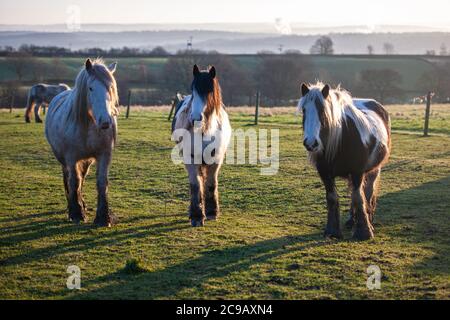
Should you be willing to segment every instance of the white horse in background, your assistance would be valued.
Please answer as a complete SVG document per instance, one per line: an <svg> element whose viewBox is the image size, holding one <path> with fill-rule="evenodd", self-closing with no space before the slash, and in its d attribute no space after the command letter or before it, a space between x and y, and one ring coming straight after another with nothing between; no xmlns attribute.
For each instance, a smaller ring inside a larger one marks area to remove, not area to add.
<svg viewBox="0 0 450 320"><path fill-rule="evenodd" d="M25 120L27 123L31 123L31 115L34 106L35 123L42 123L39 113L41 107L50 104L51 100L60 93L71 89L67 84L50 85L41 83L31 87L28 94L27 104L26 109L25 116Z"/></svg>
<svg viewBox="0 0 450 320"><path fill-rule="evenodd" d="M82 185L92 163L97 161L97 179L98 201L96 217L94 223L99 226L110 226L116 222L116 217L110 212L107 198L108 180L108 172L116 139L117 131L118 98L116 81L113 75L116 69L116 62L106 67L101 60L92 61L88 59L76 79L75 87L56 96L49 105L45 129L46 136L55 156L62 166L65 191L68 204L69 219L77 223L87 220L86 213L86 207L82 193Z"/></svg>
<svg viewBox="0 0 450 320"><path fill-rule="evenodd" d="M214 66L207 71L202 71L195 65L193 70L194 78L192 85L192 94L184 98L177 108L172 127L172 138L178 143L189 178L191 199L189 211L189 216L193 227L203 226L205 219L216 220L220 214L218 184L218 176L231 136L231 127L228 116L223 105L220 86L216 74Z"/></svg>

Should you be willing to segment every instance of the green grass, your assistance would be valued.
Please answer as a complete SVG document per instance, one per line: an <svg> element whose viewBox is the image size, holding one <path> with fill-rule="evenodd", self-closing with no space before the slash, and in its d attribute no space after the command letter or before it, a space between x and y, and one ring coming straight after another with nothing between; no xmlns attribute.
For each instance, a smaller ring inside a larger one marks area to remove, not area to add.
<svg viewBox="0 0 450 320"><path fill-rule="evenodd" d="M92 226L95 210L95 169L89 176L85 189L86 200L90 209L90 222L79 226L68 223L60 169L44 137L42 125L22 123L22 112L0 113L0 298L63 299L176 299L180 298L195 299L352 299L450 299L450 136L448 131L424 139L417 134L397 132L393 136L393 155L383 172L380 197L375 226L376 238L368 242L352 242L350 231L345 231L345 241L325 240L322 233L326 220L324 191L317 175L306 160L306 153L301 146L300 118L286 115L263 116L259 128L280 128L280 170L277 176L259 176L260 166L240 165L225 165L219 181L223 217L217 222L208 222L204 228L191 229L187 218L188 184L184 167L171 164L170 155L172 145L165 113L133 110L130 120L119 119L119 143L115 152L110 174L110 193L111 207L120 219L119 224L111 229L99 229ZM370 291L366 288L367 266L377 264L383 272L381 290ZM81 290L71 291L66 288L67 268L70 264L81 267ZM251 128L252 116L233 113L231 117L234 128ZM338 183L342 213L348 210L349 201L344 181ZM403 114L393 118L393 127L408 126ZM442 126L449 129L450 117L445 115Z"/></svg>

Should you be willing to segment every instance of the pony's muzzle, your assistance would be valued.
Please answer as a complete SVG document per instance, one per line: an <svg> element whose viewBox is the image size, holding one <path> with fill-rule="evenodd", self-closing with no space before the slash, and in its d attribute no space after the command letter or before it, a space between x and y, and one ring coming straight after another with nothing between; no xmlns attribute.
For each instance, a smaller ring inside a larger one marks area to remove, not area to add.
<svg viewBox="0 0 450 320"><path fill-rule="evenodd" d="M303 144L306 149L310 152L314 152L318 150L319 145L318 141L315 139L312 141L308 141L308 139L304 139Z"/></svg>
<svg viewBox="0 0 450 320"><path fill-rule="evenodd" d="M103 119L101 116L98 121L98 127L102 130L106 130L111 128L112 123L111 119Z"/></svg>
<svg viewBox="0 0 450 320"><path fill-rule="evenodd" d="M110 128L110 126L111 126L109 122L103 122L100 126L100 127L102 130L106 130Z"/></svg>

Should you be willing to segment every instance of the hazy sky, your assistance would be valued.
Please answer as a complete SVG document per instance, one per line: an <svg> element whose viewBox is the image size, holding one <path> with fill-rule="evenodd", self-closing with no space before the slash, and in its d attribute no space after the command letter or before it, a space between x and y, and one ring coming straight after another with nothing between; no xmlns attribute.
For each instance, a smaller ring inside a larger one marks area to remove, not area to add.
<svg viewBox="0 0 450 320"><path fill-rule="evenodd" d="M71 13L71 4L79 7L81 23L160 23L169 22L192 23L215 22L274 22L276 18L281 18L287 22L299 22L330 25L338 25L361 24L365 25L390 24L402 24L428 26L441 26L450 27L450 0L373 0L369 1L359 0L240 0L111 0L40 0L36 1L22 0L0 0L0 24L53 24L66 23Z"/></svg>

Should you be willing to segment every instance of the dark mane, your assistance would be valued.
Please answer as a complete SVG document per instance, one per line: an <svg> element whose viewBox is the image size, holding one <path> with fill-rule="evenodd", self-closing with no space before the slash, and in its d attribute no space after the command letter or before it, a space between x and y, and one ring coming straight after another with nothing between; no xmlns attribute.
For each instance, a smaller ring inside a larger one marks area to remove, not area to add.
<svg viewBox="0 0 450 320"><path fill-rule="evenodd" d="M208 71L201 71L194 79L192 83L192 90L195 91L206 100L207 105L204 114L206 119L204 129L208 130L211 117L214 113L220 118L220 110L222 107L222 98L220 85L217 77L211 78Z"/></svg>
<svg viewBox="0 0 450 320"><path fill-rule="evenodd" d="M215 79L211 79L208 72L207 71L203 71L196 77L195 77L192 83L191 89L197 91L202 97L206 97L206 96L214 91L215 87Z"/></svg>

